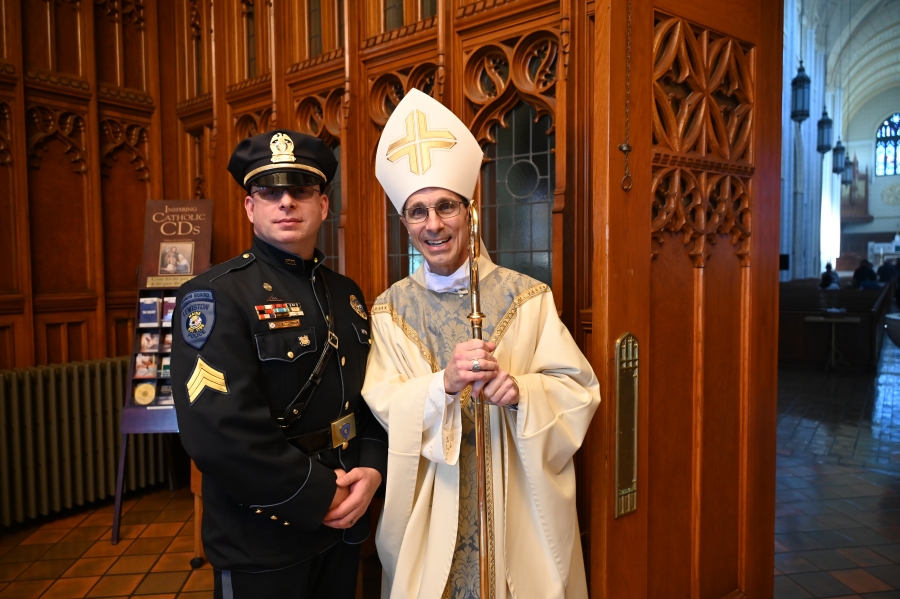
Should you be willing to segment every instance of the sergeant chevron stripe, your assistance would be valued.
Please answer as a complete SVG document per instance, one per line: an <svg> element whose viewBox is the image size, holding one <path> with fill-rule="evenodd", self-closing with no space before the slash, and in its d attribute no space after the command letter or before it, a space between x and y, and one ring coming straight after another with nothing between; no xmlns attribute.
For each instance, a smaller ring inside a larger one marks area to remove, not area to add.
<svg viewBox="0 0 900 599"><path fill-rule="evenodd" d="M204 362L202 358L198 356L196 365L186 385L190 402L193 403L206 387L227 395L228 391L226 380L224 372L220 372Z"/></svg>

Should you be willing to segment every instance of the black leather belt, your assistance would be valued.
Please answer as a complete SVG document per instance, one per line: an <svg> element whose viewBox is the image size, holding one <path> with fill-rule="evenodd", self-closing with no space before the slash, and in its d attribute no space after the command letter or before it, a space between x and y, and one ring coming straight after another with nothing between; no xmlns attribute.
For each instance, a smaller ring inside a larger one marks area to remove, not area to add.
<svg viewBox="0 0 900 599"><path fill-rule="evenodd" d="M288 437L289 441L308 455L313 455L345 445L360 432L362 431L367 421L367 417L358 413L352 413L337 420L329 427L300 435ZM342 427L346 420L353 420L352 434L341 436L339 431L335 432L335 427Z"/></svg>

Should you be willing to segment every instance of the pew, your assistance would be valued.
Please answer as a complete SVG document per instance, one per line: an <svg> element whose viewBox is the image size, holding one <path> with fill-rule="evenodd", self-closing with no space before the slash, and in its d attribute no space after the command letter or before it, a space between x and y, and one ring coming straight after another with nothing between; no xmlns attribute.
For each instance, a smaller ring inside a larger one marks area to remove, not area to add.
<svg viewBox="0 0 900 599"><path fill-rule="evenodd" d="M840 355L844 364L869 370L876 369L884 334L884 317L891 307L893 296L893 284L874 290L860 290L847 287L830 291L818 289L818 279L805 279L780 283L779 334L779 362L785 364L805 363L834 366L834 349ZM841 309L845 312L834 312Z"/></svg>

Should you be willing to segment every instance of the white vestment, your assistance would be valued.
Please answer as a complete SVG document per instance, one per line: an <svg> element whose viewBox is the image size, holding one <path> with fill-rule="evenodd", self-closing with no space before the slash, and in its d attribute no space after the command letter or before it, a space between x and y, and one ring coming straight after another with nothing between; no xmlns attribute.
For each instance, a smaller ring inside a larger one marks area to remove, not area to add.
<svg viewBox="0 0 900 599"><path fill-rule="evenodd" d="M426 287L423 268L392 286L377 299L370 315L373 341L362 395L389 435L389 456L385 504L375 541L384 571L382 597L393 599L434 599L478 596L477 508L473 509L474 475L471 423L464 422L474 414L468 388L456 396L445 395L442 372L456 344L470 339L468 294L432 291ZM529 277L497 266L483 253L479 262L484 338L498 343L494 355L502 369L514 376L521 393L517 409L490 407L486 419L486 456L490 473L487 502L493 533L491 576L494 597L555 599L588 597L576 512L573 455L581 444L600 400L599 384L591 368L557 314L549 287Z"/></svg>

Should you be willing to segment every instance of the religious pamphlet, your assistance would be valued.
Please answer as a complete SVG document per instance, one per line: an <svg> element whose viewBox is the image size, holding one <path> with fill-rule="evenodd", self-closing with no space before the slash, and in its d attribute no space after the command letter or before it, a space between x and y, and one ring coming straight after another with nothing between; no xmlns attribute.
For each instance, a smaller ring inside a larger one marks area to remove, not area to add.
<svg viewBox="0 0 900 599"><path fill-rule="evenodd" d="M161 298L140 298L139 327L158 327L160 322Z"/></svg>

